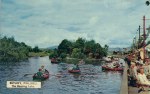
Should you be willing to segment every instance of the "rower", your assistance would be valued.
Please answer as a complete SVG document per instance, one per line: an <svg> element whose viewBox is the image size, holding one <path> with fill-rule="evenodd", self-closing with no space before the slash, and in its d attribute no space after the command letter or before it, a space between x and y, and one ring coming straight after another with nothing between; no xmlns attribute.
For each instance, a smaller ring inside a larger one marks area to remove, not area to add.
<svg viewBox="0 0 150 94"><path fill-rule="evenodd" d="M42 68L40 68L42 73L45 73L45 69L43 64L41 67Z"/></svg>
<svg viewBox="0 0 150 94"><path fill-rule="evenodd" d="M35 74L39 77L40 77L44 74L40 71L42 71L40 68L39 71Z"/></svg>

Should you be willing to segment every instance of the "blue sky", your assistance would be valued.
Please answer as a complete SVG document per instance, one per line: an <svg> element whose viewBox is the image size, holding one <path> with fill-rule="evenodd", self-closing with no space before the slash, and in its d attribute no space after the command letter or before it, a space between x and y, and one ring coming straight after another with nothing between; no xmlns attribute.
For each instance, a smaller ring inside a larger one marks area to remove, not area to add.
<svg viewBox="0 0 150 94"><path fill-rule="evenodd" d="M64 39L75 40L79 37L86 38L88 40L93 39L102 45L108 44L111 47L127 47L131 45L134 36L138 34L137 31L139 25L142 25L142 18L144 15L148 18L150 18L150 6L146 6L145 3L146 0L0 0L0 33L7 36L14 36L17 41L22 42L22 41L29 45L33 47L37 45L43 48L57 45ZM146 23L147 28L150 24L150 21L148 19Z"/></svg>

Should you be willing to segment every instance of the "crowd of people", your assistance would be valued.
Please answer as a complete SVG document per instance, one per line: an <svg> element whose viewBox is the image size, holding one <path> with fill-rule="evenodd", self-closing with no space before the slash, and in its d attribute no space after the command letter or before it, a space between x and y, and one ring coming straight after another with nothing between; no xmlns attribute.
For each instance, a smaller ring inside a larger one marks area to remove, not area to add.
<svg viewBox="0 0 150 94"><path fill-rule="evenodd" d="M113 69L114 68L123 68L124 66L124 61L123 61L119 58L111 58L111 62L105 64L105 66Z"/></svg>
<svg viewBox="0 0 150 94"><path fill-rule="evenodd" d="M138 92L141 92L143 89L148 87L149 89L150 85L150 79L149 81L150 77L150 59L148 59L142 60L140 56L136 56L135 54L130 54L132 55L128 55L125 59L126 63L127 61L128 67L128 82L129 82L128 84L129 86L138 87L140 88Z"/></svg>

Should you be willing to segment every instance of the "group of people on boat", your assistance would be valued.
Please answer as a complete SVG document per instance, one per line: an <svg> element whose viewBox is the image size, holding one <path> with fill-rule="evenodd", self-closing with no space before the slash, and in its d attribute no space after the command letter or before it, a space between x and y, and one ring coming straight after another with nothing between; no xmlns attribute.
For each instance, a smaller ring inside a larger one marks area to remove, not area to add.
<svg viewBox="0 0 150 94"><path fill-rule="evenodd" d="M128 78L129 86L136 86L140 85L140 88L138 92L142 91L144 87L150 87L150 79L149 81L150 77L150 59L146 58L148 59L142 60L140 56L136 56L135 54L132 54L128 55L125 59L126 63L127 61L128 67Z"/></svg>
<svg viewBox="0 0 150 94"><path fill-rule="evenodd" d="M36 74L36 76L41 77L45 75L44 73L47 71L44 67L44 66L43 64Z"/></svg>
<svg viewBox="0 0 150 94"><path fill-rule="evenodd" d="M105 63L102 67L108 68L111 69L120 68L118 69L123 69L124 65L124 61L123 63L121 59L112 59L111 62L107 63Z"/></svg>

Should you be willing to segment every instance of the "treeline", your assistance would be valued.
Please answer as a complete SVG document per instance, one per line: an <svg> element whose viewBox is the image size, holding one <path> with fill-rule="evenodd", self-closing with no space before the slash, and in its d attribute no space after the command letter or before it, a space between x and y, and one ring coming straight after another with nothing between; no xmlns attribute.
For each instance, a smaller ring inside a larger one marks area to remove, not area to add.
<svg viewBox="0 0 150 94"><path fill-rule="evenodd" d="M11 37L9 38L5 36L3 38L1 35L0 40L0 61L4 61L2 62L7 61L16 61L23 60L27 58L28 58L28 54L31 48L32 47L27 46L24 42L18 43L20 42L15 41L14 37Z"/></svg>
<svg viewBox="0 0 150 94"><path fill-rule="evenodd" d="M97 43L93 40L89 40L89 41L85 39L81 38L79 38L75 41L70 41L66 39L62 40L63 41L59 44L58 49L54 49L51 53L49 57L51 58L54 57L59 57L63 59L67 57L76 58L82 59L85 58L92 58L99 59L105 56L107 56L108 47L106 44L103 48L99 43Z"/></svg>

